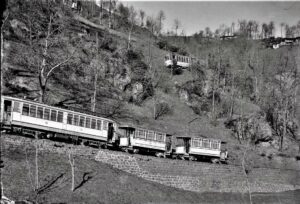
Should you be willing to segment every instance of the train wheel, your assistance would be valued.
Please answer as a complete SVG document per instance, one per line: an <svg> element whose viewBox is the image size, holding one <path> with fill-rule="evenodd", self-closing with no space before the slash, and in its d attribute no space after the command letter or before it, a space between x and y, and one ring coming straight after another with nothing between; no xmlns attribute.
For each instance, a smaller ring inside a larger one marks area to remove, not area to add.
<svg viewBox="0 0 300 204"><path fill-rule="evenodd" d="M193 156L189 156L188 160L189 158L189 161L195 161L197 159Z"/></svg>
<svg viewBox="0 0 300 204"><path fill-rule="evenodd" d="M213 158L212 157L211 162L215 164L218 163L219 163L219 159Z"/></svg>
<svg viewBox="0 0 300 204"><path fill-rule="evenodd" d="M132 153L135 154L136 154L140 151L137 149L133 149Z"/></svg>
<svg viewBox="0 0 300 204"><path fill-rule="evenodd" d="M178 157L182 160L185 160L184 156L180 156Z"/></svg>
<svg viewBox="0 0 300 204"><path fill-rule="evenodd" d="M122 146L121 151L128 153L128 149L123 147Z"/></svg>
<svg viewBox="0 0 300 204"><path fill-rule="evenodd" d="M177 156L173 154L171 156L172 159L177 159Z"/></svg>
<svg viewBox="0 0 300 204"><path fill-rule="evenodd" d="M107 149L107 144L104 144L100 146L104 149Z"/></svg>
<svg viewBox="0 0 300 204"><path fill-rule="evenodd" d="M161 154L163 153L157 152L155 154L156 157L161 157L163 155Z"/></svg>

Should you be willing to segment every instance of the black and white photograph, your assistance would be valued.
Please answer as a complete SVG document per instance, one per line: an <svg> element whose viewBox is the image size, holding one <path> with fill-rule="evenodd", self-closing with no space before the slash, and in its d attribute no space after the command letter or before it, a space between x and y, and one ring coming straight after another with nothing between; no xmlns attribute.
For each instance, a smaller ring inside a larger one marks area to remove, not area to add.
<svg viewBox="0 0 300 204"><path fill-rule="evenodd" d="M0 139L0 204L219 204L300 204L300 7L300 1L226 0L7 0L1 0Z"/></svg>

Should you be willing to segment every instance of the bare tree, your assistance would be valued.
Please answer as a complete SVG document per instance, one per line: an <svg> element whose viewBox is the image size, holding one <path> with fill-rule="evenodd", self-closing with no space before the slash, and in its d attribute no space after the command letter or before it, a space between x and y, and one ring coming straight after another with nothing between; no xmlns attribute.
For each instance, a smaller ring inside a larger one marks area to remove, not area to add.
<svg viewBox="0 0 300 204"><path fill-rule="evenodd" d="M112 28L113 27L112 24L112 16L114 11L116 7L116 2L117 4L116 0L109 0L109 11L108 9L109 14L108 27L108 28Z"/></svg>
<svg viewBox="0 0 300 204"><path fill-rule="evenodd" d="M140 10L139 13L141 23L140 26L143 27L144 25L145 12L142 10Z"/></svg>
<svg viewBox="0 0 300 204"><path fill-rule="evenodd" d="M250 139L247 143L247 145L244 149L244 151L242 159L242 165L243 171L245 176L248 189L249 198L250 204L252 204L252 193L251 188L249 182L248 174L249 170L247 169L246 168L245 162L248 149L249 149L250 143L251 140Z"/></svg>
<svg viewBox="0 0 300 204"><path fill-rule="evenodd" d="M174 21L173 25L175 32L176 37L177 35L177 31L181 26L181 22L176 18Z"/></svg>
<svg viewBox="0 0 300 204"><path fill-rule="evenodd" d="M165 14L162 10L160 10L157 17L158 23L158 33L160 36L161 32L161 31L163 27L163 21L166 19Z"/></svg>
<svg viewBox="0 0 300 204"><path fill-rule="evenodd" d="M172 109L170 107L168 104L169 103L163 102L157 102L156 98L154 101L155 101L154 110L154 119L156 120L165 115L170 114Z"/></svg>
<svg viewBox="0 0 300 204"><path fill-rule="evenodd" d="M153 17L149 17L149 15L146 20L146 26L151 33L154 34L155 33L155 29L156 23Z"/></svg>
<svg viewBox="0 0 300 204"><path fill-rule="evenodd" d="M20 65L33 69L37 74L40 88L39 93L39 98L40 102L45 102L45 98L48 82L52 74L60 68L68 66L69 63L75 52L76 48L72 45L72 41L66 39L70 25L75 20L68 14L62 10L63 8L59 4L54 2L50 4L48 4L44 1L31 0L21 5L22 15L19 20L29 25L29 39L30 49L26 50L26 52L19 53L22 58L24 59ZM58 52L58 47L61 48Z"/></svg>
<svg viewBox="0 0 300 204"><path fill-rule="evenodd" d="M296 28L297 26L297 35L299 38L300 34L300 19L297 23Z"/></svg>
<svg viewBox="0 0 300 204"><path fill-rule="evenodd" d="M263 23L262 26L262 32L263 38L267 38L269 34L269 28L267 24L265 23Z"/></svg>
<svg viewBox="0 0 300 204"><path fill-rule="evenodd" d="M282 32L283 28L285 25L285 23L283 22L280 23L281 33L281 37L283 37L283 33Z"/></svg>
<svg viewBox="0 0 300 204"><path fill-rule="evenodd" d="M48 50L51 45L50 39L51 35L53 35L52 27L53 15L50 15L49 21L48 24L47 34L44 43L43 56L41 60L42 61L40 66L39 67L38 71L39 75L39 84L41 89L40 90L40 102L45 102L45 94L47 86L48 81L52 73L53 72L60 67L66 63L73 57L73 53L69 56L64 59L64 60L59 62L53 66L47 61L47 56L49 56Z"/></svg>
<svg viewBox="0 0 300 204"><path fill-rule="evenodd" d="M75 189L75 159L73 153L73 149L71 148L68 155L68 159L71 167L71 174L72 178L71 181L72 179L71 191L74 191Z"/></svg>
<svg viewBox="0 0 300 204"><path fill-rule="evenodd" d="M275 30L275 26L274 21L270 21L268 25L269 36L273 36Z"/></svg>
<svg viewBox="0 0 300 204"><path fill-rule="evenodd" d="M231 27L231 35L234 35L235 31L235 24L236 23L232 22Z"/></svg>
<svg viewBox="0 0 300 204"><path fill-rule="evenodd" d="M135 11L133 6L131 6L129 10L129 16L130 28L128 36L128 44L127 49L129 50L131 46L131 37L134 25L135 25L136 21L136 15L137 15L136 11Z"/></svg>

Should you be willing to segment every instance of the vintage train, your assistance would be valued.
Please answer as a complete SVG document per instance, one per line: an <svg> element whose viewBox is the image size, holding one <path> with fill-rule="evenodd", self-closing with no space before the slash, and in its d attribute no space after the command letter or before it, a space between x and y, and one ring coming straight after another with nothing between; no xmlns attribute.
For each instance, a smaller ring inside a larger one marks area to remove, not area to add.
<svg viewBox="0 0 300 204"><path fill-rule="evenodd" d="M172 135L163 132L141 128L133 125L123 125L113 120L106 118L47 105L33 101L26 100L7 96L1 96L1 108L0 117L1 129L10 131L25 135L29 135L38 138L65 139L77 144L93 145L104 147L116 148L128 152L134 153L143 152L152 153L159 157L166 157L195 160L205 157L208 158L213 162L219 161L224 162L227 160L227 151L221 151L221 140L210 139L199 137L177 137L176 145L173 144Z"/></svg>
<svg viewBox="0 0 300 204"><path fill-rule="evenodd" d="M168 53L165 57L165 66L169 68L175 67L179 67L185 69L190 67L191 65L192 64L196 62L196 58L182 55L177 54L173 53Z"/></svg>

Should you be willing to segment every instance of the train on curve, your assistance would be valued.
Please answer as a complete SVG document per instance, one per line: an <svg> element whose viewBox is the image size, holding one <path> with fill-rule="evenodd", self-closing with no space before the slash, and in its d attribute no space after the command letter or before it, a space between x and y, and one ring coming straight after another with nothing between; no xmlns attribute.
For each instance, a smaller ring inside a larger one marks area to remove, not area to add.
<svg viewBox="0 0 300 204"><path fill-rule="evenodd" d="M23 135L27 135L38 138L43 138L56 139L60 138L68 140L76 144L95 145L99 147L107 147L116 148L120 150L133 153L144 152L151 153L159 157L166 157L183 159L196 160L203 158L208 158L213 162L226 162L227 158L227 151L221 151L221 140L210 139L199 137L177 137L174 143L172 135L163 132L137 127L133 125L123 125L113 120L106 118L52 106L32 101L6 96L1 96L1 109L0 116L1 130L5 130Z"/></svg>

